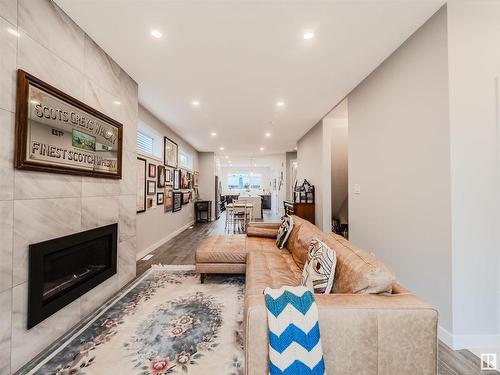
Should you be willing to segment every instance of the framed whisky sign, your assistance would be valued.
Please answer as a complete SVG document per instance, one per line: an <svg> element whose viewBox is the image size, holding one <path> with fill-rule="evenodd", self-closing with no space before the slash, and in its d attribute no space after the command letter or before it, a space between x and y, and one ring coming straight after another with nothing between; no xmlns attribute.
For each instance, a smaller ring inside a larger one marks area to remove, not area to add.
<svg viewBox="0 0 500 375"><path fill-rule="evenodd" d="M22 70L18 70L16 115L15 167L21 169L99 177L120 179L122 174L122 151L123 129L122 124L57 89Z"/></svg>

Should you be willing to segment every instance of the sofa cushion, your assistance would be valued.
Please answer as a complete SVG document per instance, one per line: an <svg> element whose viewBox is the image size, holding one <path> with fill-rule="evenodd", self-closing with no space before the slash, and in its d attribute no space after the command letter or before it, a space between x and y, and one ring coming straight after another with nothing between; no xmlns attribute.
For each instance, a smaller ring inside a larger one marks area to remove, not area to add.
<svg viewBox="0 0 500 375"><path fill-rule="evenodd" d="M247 257L246 280L246 297L253 295L258 295L262 296L263 290L267 287L274 288L278 288L285 285L295 286L300 285L302 275L301 271L295 263L291 255L288 251L277 251L275 246L275 251L250 251Z"/></svg>
<svg viewBox="0 0 500 375"><path fill-rule="evenodd" d="M247 236L250 237L258 237L271 238L276 239L277 235L278 232L276 228L270 227L248 226L246 232Z"/></svg>
<svg viewBox="0 0 500 375"><path fill-rule="evenodd" d="M395 282L395 275L385 264L373 256L355 246L350 242L338 235L334 234L325 234L322 239L326 244L336 252L337 258L336 275L332 290L332 293L365 294L373 294L387 292L391 292L393 283Z"/></svg>
<svg viewBox="0 0 500 375"><path fill-rule="evenodd" d="M329 294L333 285L335 275L336 261L336 256L335 252L319 239L313 239L309 245L307 260L304 267L303 272L302 284L314 293L319 294Z"/></svg>
<svg viewBox="0 0 500 375"><path fill-rule="evenodd" d="M286 245L292 256L295 262L302 272L307 258L307 253L310 243L313 238L322 238L323 233L320 229L308 221L294 215L292 217L294 221L294 227Z"/></svg>
<svg viewBox="0 0 500 375"><path fill-rule="evenodd" d="M246 261L247 250L246 245L246 235L216 235L214 236L210 236L203 240L198 247L195 254L195 259L196 263L245 263Z"/></svg>

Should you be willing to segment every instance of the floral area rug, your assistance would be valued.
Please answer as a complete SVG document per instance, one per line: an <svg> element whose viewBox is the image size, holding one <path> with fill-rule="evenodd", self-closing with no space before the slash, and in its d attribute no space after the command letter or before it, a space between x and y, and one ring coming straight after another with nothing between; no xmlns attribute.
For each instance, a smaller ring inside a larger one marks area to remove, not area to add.
<svg viewBox="0 0 500 375"><path fill-rule="evenodd" d="M76 329L47 353L42 356L22 373L29 374L128 374L134 375L191 374L243 375L242 315L244 284L244 277L212 277L203 285L193 270L172 270L167 267L153 267L145 275Z"/></svg>

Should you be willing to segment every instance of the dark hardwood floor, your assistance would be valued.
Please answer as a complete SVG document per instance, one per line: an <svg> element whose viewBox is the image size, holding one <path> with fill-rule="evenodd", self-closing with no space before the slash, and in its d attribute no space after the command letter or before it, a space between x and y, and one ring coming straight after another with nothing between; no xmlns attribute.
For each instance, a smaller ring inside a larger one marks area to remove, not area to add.
<svg viewBox="0 0 500 375"><path fill-rule="evenodd" d="M163 264L194 265L194 252L197 246L207 235L214 234L221 234L225 233L225 212L221 216L217 221L206 223L195 224L149 254L154 255L148 260L139 260L137 263L137 277L142 274L154 264ZM500 375L498 371L480 371L480 359L471 352L467 350L454 351L441 342L439 342L438 361L438 375ZM279 221L279 215L273 215L268 209L264 213L264 221Z"/></svg>
<svg viewBox="0 0 500 375"><path fill-rule="evenodd" d="M154 256L147 260L138 260L136 268L138 277L153 265L160 264L194 265L194 252L198 244L209 234L221 234L228 233L225 229L225 212L223 212L218 220L207 223L198 223L178 235L149 254ZM263 221L270 222L275 222L280 220L280 216L268 210L263 210ZM231 230L229 233L233 233Z"/></svg>

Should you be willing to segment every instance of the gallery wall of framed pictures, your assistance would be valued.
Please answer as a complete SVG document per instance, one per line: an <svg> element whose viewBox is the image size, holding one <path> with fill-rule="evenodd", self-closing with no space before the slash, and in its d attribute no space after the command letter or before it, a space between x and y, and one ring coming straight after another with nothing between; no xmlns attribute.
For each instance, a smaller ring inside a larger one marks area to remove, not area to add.
<svg viewBox="0 0 500 375"><path fill-rule="evenodd" d="M177 143L167 137L164 137L164 148L163 163L157 159L137 157L137 213L145 212L149 209L162 206L165 213L180 211L185 205L198 199L198 190L199 172L185 169L179 168L179 149Z"/></svg>

